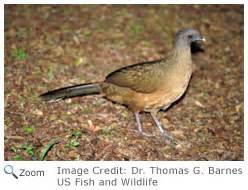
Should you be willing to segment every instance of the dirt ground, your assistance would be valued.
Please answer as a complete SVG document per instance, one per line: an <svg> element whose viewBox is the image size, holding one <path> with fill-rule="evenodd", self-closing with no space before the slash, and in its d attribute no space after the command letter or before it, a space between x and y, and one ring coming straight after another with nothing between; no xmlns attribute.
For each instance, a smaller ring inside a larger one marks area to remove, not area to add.
<svg viewBox="0 0 248 190"><path fill-rule="evenodd" d="M91 5L58 6L52 5L5 5L5 94L5 111L4 124L5 160L243 160L244 124L243 101L244 80L243 60L244 34L243 5L205 5L115 6L107 5L103 6ZM207 40L201 47L204 51L193 54L194 72L187 92L184 97L165 112L160 112L158 116L164 126L178 142L174 147L163 140L147 114L143 114L141 118L145 129L156 136L148 137L137 134L133 114L124 107L108 101L98 96L89 96L70 99L53 103L42 102L38 96L46 91L65 86L87 82L102 81L108 73L120 67L140 62L155 60L164 57L172 45L175 32L188 27L198 29Z"/></svg>

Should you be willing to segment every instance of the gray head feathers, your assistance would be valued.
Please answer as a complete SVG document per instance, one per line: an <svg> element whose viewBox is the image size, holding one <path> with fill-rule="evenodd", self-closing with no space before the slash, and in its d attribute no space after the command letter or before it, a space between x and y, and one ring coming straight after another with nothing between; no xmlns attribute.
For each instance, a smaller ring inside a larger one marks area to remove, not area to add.
<svg viewBox="0 0 248 190"><path fill-rule="evenodd" d="M183 29L177 32L175 38L174 45L177 46L190 46L191 43L198 41L205 41L205 40L198 31L194 29L189 28L187 29Z"/></svg>

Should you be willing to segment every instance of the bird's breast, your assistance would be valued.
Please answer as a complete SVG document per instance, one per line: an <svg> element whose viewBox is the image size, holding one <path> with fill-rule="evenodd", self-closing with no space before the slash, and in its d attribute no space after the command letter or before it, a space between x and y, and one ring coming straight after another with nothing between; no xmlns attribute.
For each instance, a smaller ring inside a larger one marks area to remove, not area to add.
<svg viewBox="0 0 248 190"><path fill-rule="evenodd" d="M160 89L153 93L145 97L144 98L145 103L147 111L149 109L156 108L161 109L166 106L171 104L177 100L183 95L187 88L191 77L192 71L191 65L189 62L188 64L183 66L183 68L176 68L170 72L172 74L166 75L161 83Z"/></svg>

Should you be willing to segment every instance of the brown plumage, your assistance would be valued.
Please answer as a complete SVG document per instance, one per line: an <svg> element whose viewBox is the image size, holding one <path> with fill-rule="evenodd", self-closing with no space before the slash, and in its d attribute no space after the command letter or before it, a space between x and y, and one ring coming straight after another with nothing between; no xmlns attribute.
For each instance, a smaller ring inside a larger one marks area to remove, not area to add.
<svg viewBox="0 0 248 190"><path fill-rule="evenodd" d="M87 84L83 84L64 88L51 91L41 95L41 98L46 101L53 101L78 96L94 94L101 94L108 99L114 102L125 105L134 112L137 124L138 130L144 134L141 125L139 118L139 113L144 111L150 113L160 131L166 138L171 139L171 137L162 127L156 117L157 111L161 109L165 110L174 102L180 98L186 90L191 77L192 70L191 61L191 51L190 47L191 43L204 40L199 33L199 32L193 29L185 29L178 32L176 35L173 48L164 59L157 61L140 63L119 69L109 74L103 82Z"/></svg>

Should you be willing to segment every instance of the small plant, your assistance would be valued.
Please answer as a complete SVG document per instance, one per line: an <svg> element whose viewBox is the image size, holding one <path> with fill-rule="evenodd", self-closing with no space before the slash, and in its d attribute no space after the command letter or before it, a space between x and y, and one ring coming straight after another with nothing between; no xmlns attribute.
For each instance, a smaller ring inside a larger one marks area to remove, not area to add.
<svg viewBox="0 0 248 190"><path fill-rule="evenodd" d="M32 157L32 160L36 160L35 153L34 155L34 150L32 145L24 144L20 147L26 151L26 153Z"/></svg>
<svg viewBox="0 0 248 190"><path fill-rule="evenodd" d="M19 148L12 146L10 147L10 151L11 151L15 153L15 156L11 159L16 161L25 160L17 153L20 152Z"/></svg>
<svg viewBox="0 0 248 190"><path fill-rule="evenodd" d="M83 33L84 36L88 37L93 33L89 30L85 30Z"/></svg>
<svg viewBox="0 0 248 190"><path fill-rule="evenodd" d="M17 154L17 156L16 154L13 158L13 160L18 161L24 160L21 156Z"/></svg>
<svg viewBox="0 0 248 190"><path fill-rule="evenodd" d="M25 51L21 48L17 48L12 54L12 57L15 57L13 58L19 61L22 61L26 59L27 55Z"/></svg>
<svg viewBox="0 0 248 190"><path fill-rule="evenodd" d="M11 151L15 153L17 153L18 149L15 147L11 146L10 148L10 152Z"/></svg>
<svg viewBox="0 0 248 190"><path fill-rule="evenodd" d="M138 34L143 31L143 26L137 23L135 24L133 24L131 28L134 34Z"/></svg>
<svg viewBox="0 0 248 190"><path fill-rule="evenodd" d="M54 71L53 67L50 65L47 67L47 76L49 81L53 80L54 76L53 70Z"/></svg>
<svg viewBox="0 0 248 190"><path fill-rule="evenodd" d="M35 132L35 128L32 126L25 125L24 127L23 125L23 131L28 134L33 133Z"/></svg>
<svg viewBox="0 0 248 190"><path fill-rule="evenodd" d="M80 137L82 133L80 132L82 131L73 131L71 134L71 136Z"/></svg>
<svg viewBox="0 0 248 190"><path fill-rule="evenodd" d="M41 150L40 156L40 160L43 161L45 158L47 154L55 144L57 144L61 141L57 138L53 139Z"/></svg>
<svg viewBox="0 0 248 190"><path fill-rule="evenodd" d="M78 147L80 144L80 142L78 140L79 137L81 137L81 132L79 131L73 131L70 136L66 145L64 146L68 148Z"/></svg>
<svg viewBox="0 0 248 190"><path fill-rule="evenodd" d="M75 139L71 139L69 142L69 146L72 147L77 147L81 144Z"/></svg>

